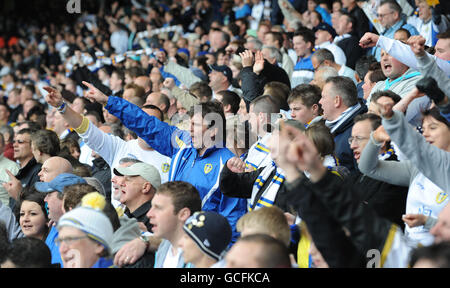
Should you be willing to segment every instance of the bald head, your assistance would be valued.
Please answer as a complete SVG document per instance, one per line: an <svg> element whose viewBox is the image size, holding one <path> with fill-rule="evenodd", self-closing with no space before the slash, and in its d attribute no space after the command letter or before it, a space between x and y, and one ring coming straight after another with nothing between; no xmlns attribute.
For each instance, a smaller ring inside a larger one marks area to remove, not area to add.
<svg viewBox="0 0 450 288"><path fill-rule="evenodd" d="M56 156L48 159L44 162L38 175L40 177L40 181L43 182L49 182L53 180L56 176L62 173L72 173L73 169L73 168L70 162L64 158Z"/></svg>
<svg viewBox="0 0 450 288"><path fill-rule="evenodd" d="M145 76L139 76L134 80L134 84L135 84L143 88L144 88L145 92L146 92L150 91L152 87L151 86L151 82L149 77Z"/></svg>
<svg viewBox="0 0 450 288"><path fill-rule="evenodd" d="M160 92L154 92L152 93L151 93L147 96L146 101L144 105L153 105L159 108L163 113L167 113L168 110L170 106L170 101L168 97L164 94Z"/></svg>

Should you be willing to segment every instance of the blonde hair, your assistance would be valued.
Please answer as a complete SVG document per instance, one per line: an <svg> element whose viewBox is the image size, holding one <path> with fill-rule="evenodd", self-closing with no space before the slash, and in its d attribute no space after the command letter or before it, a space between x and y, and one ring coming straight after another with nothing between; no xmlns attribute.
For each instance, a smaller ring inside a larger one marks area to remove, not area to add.
<svg viewBox="0 0 450 288"><path fill-rule="evenodd" d="M236 228L238 232L242 232L245 229L252 228L250 229L256 230L255 233L267 234L281 241L288 247L290 243L290 227L284 214L282 210L274 205L270 207L265 207L249 212L240 218L237 223Z"/></svg>

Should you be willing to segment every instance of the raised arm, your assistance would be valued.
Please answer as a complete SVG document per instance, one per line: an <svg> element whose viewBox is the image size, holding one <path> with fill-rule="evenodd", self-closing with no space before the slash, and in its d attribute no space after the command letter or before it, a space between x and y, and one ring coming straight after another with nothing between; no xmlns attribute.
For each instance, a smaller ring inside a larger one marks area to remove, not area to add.
<svg viewBox="0 0 450 288"><path fill-rule="evenodd" d="M46 100L52 107L63 109L65 113L60 113L65 120L83 139L88 147L89 147L100 155L110 166L113 165L113 160L115 155L119 154L119 150L124 146L125 141L118 137L106 133L90 123L89 119L76 112L63 102L61 94L58 90L50 87L43 88L50 93L46 96ZM60 107L64 104L65 107Z"/></svg>
<svg viewBox="0 0 450 288"><path fill-rule="evenodd" d="M185 109L189 111L191 108L193 106L200 103L200 100L187 91L182 89L181 89L175 85L175 82L173 78L166 78L164 81L163 85L170 90L171 90L172 96L176 98L181 104Z"/></svg>
<svg viewBox="0 0 450 288"><path fill-rule="evenodd" d="M292 171L286 174L287 189L295 189L299 193L291 200L297 205L300 215L310 227L313 239L319 245L339 245L351 251L356 260L360 259L371 249L390 252L386 247L389 243L388 239L398 231L398 227L386 220L377 216L372 209L360 203L353 190L353 183L344 181L326 169L323 165L316 148L310 139L295 129L285 126L280 134L280 143L290 143L281 145L277 153L284 156L278 156L276 162L284 169ZM340 239L338 243L328 243L334 239L326 236L333 235L342 237L336 229L330 231L332 223L336 223L339 228L345 230L354 247L344 242L344 238ZM311 183L301 180L300 174L293 172L297 170L309 171ZM329 228L328 231L320 231L320 223ZM323 250L327 253L332 251ZM383 265L383 259L380 264Z"/></svg>
<svg viewBox="0 0 450 288"><path fill-rule="evenodd" d="M379 151L381 147L381 137L376 135L381 133L382 126L379 131L371 133L370 139L362 152L358 166L361 172L366 175L377 180L389 183L395 185L404 186L408 187L410 183L411 173L409 165L404 162L389 161L379 160L378 157Z"/></svg>
<svg viewBox="0 0 450 288"><path fill-rule="evenodd" d="M172 157L178 149L185 145L190 145L190 137L186 131L182 131L161 121L155 117L149 115L137 106L119 97L108 97L89 83L83 82L89 89L86 97L92 101L96 101L105 106L108 112L119 118L125 126L136 133L141 138L145 141L154 149L165 156Z"/></svg>
<svg viewBox="0 0 450 288"><path fill-rule="evenodd" d="M242 60L243 68L241 72L242 86L241 88L242 90L244 100L248 103L255 99L258 96L262 95L263 89L261 82L260 72L261 72L264 66L264 61L260 61L260 56L256 62L255 56L250 50L246 50L239 54Z"/></svg>
<svg viewBox="0 0 450 288"><path fill-rule="evenodd" d="M228 197L247 198L251 197L253 185L254 185L257 178L264 168L261 168L255 171L249 172L244 171L245 167L245 163L237 157L233 157L228 160L221 173L220 178L220 182L219 187L221 192Z"/></svg>
<svg viewBox="0 0 450 288"><path fill-rule="evenodd" d="M360 46L364 48L369 48L377 46L385 50L389 54L404 64L413 69L419 69L419 64L416 58L414 53L411 49L409 45L401 42L397 40L391 39L384 36L380 36L373 33L367 32L360 40ZM436 62L439 68L444 72L446 76L450 77L450 63L442 59L436 58ZM428 55L431 57L431 55L427 54Z"/></svg>
<svg viewBox="0 0 450 288"><path fill-rule="evenodd" d="M414 130L407 122L401 112L392 110L393 104L391 99L386 97L382 97L377 101L383 118L382 122L384 127L391 138L414 167L434 183L446 191L450 191L450 152L445 151L427 142L424 137Z"/></svg>

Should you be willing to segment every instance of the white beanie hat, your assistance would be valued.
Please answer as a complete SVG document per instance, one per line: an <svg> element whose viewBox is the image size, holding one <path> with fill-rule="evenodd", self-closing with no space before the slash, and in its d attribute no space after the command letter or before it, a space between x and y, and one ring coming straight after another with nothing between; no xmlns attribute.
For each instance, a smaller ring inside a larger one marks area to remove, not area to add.
<svg viewBox="0 0 450 288"><path fill-rule="evenodd" d="M64 214L60 219L57 226L58 230L62 227L72 227L80 230L87 234L89 238L98 242L105 247L108 252L110 251L113 238L113 228L109 219L102 211L105 205L105 198L97 192L87 194L83 197L81 206L74 209Z"/></svg>

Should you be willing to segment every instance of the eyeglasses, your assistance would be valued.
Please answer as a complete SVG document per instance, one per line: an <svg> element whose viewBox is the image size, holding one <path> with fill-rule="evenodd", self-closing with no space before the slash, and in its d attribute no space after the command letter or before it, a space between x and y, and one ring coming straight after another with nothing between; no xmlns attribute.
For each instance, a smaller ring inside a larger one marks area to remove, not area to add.
<svg viewBox="0 0 450 288"><path fill-rule="evenodd" d="M64 242L68 245L73 244L73 242L87 238L89 237L87 236L81 236L77 237L73 237L59 238L59 237L55 239L55 243L58 245L62 245L60 244Z"/></svg>
<svg viewBox="0 0 450 288"><path fill-rule="evenodd" d="M14 145L16 143L21 144L26 143L30 143L31 141L18 140L14 140L12 141Z"/></svg>
<svg viewBox="0 0 450 288"><path fill-rule="evenodd" d="M393 11L383 14L379 13L377 13L377 15L378 18L383 18L388 15L391 14L393 14L395 12Z"/></svg>
<svg viewBox="0 0 450 288"><path fill-rule="evenodd" d="M355 141L358 145L362 142L361 141L369 139L368 137L363 137L357 136L353 137L354 136L348 138L348 143L351 145L355 139Z"/></svg>

